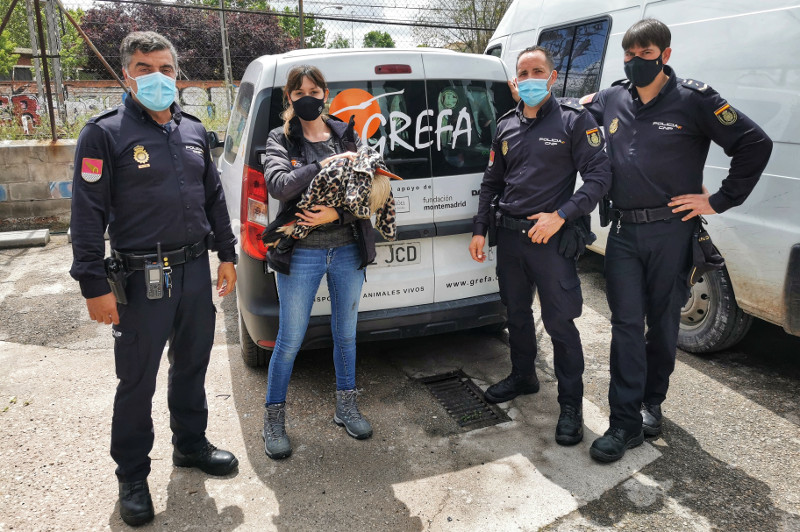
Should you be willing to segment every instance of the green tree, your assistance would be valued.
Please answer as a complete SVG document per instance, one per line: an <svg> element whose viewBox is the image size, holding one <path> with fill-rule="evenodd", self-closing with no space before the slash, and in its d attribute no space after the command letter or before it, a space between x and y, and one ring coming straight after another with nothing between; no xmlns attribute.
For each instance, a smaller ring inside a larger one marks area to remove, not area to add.
<svg viewBox="0 0 800 532"><path fill-rule="evenodd" d="M513 0L431 0L428 10L422 11L416 21L429 24L433 23L441 26L433 28L418 26L414 28L414 35L418 41L427 43L431 46L447 47L473 53L483 53L493 32Z"/></svg>
<svg viewBox="0 0 800 532"><path fill-rule="evenodd" d="M326 31L322 23L314 18L304 14L303 28L304 32L305 48L321 48L325 47L326 37ZM299 13L298 8L290 9L287 5L283 10L284 16L279 16L279 24L281 28L293 38L300 38L300 30Z"/></svg>
<svg viewBox="0 0 800 532"><path fill-rule="evenodd" d="M395 48L395 43L389 33L375 30L369 32L364 35L363 44L365 48Z"/></svg>
<svg viewBox="0 0 800 532"><path fill-rule="evenodd" d="M0 35L0 75L5 75L10 73L16 63L19 56L13 53L14 47L15 49L14 43L4 35Z"/></svg>
<svg viewBox="0 0 800 532"><path fill-rule="evenodd" d="M351 48L350 40L340 34L336 34L333 39L328 45L328 48L336 49Z"/></svg>

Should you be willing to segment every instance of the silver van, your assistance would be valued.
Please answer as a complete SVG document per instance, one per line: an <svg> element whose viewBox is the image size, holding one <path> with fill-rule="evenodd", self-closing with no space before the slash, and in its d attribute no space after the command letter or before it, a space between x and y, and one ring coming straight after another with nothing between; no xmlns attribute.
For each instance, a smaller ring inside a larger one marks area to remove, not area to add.
<svg viewBox="0 0 800 532"><path fill-rule="evenodd" d="M553 91L556 96L581 97L624 77L621 38L630 25L645 17L655 17L671 27L673 52L670 62L679 76L691 77L708 84L762 127L774 142L773 154L761 180L744 204L719 215L708 216L708 230L726 261L727 269L707 275L693 287L692 294L682 313L679 346L689 352L710 352L728 348L743 338L755 316L783 327L789 334L800 335L800 136L800 7L795 0L764 0L757 2L702 0L614 0L606 3L589 0L514 0L487 46L486 53L500 57L509 65L514 65L518 51L537 43L550 49L555 55L559 77ZM713 192L727 175L730 160L719 146L712 143L704 172L705 185ZM593 229L599 236L591 249L603 253L608 228L600 228L595 214Z"/></svg>
<svg viewBox="0 0 800 532"><path fill-rule="evenodd" d="M391 183L397 211L398 241L385 243L376 231L377 261L368 267L362 294L357 335L359 341L405 338L479 327L502 330L507 316L499 297L494 257L482 264L471 260L468 249L481 179L487 163L498 116L514 106L506 81L510 75L499 58L424 48L419 49L303 50L257 58L249 65L240 84L229 123L219 167L234 232L238 232L240 253L237 288L241 342L244 361L253 367L267 363L278 331L278 299L274 275L265 262L265 250L259 236L277 213L279 203L268 195L263 176L264 154L268 131L282 124L283 88L289 69L298 64L312 64L321 69L330 86L328 113L347 122L354 115L358 136L381 152L389 170L405 179ZM326 282L320 285L303 347L317 347L330 343L330 305Z"/></svg>

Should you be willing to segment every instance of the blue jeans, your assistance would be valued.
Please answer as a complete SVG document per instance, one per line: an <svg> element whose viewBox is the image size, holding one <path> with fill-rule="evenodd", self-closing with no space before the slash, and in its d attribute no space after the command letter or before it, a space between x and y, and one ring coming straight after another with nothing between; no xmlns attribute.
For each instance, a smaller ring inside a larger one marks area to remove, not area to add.
<svg viewBox="0 0 800 532"><path fill-rule="evenodd" d="M358 309L365 272L358 269L361 259L357 245L353 244L327 249L295 248L292 256L289 276L276 272L278 293L280 302L278 334L269 366L266 405L285 402L293 364L306 332L314 299L322 278L326 274L331 303L331 323L334 346L333 353L337 390L355 389L356 333Z"/></svg>

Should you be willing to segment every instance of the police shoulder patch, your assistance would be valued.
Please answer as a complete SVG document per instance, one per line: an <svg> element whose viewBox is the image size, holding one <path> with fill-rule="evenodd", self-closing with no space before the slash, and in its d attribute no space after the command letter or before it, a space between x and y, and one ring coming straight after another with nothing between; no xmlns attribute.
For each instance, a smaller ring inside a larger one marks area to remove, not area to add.
<svg viewBox="0 0 800 532"><path fill-rule="evenodd" d="M561 106L569 108L580 111L584 109L583 104L582 106L578 99L572 98L557 98Z"/></svg>
<svg viewBox="0 0 800 532"><path fill-rule="evenodd" d="M711 88L703 82L695 80L689 79L679 79L679 83L683 86L692 90L699 92L704 92Z"/></svg>

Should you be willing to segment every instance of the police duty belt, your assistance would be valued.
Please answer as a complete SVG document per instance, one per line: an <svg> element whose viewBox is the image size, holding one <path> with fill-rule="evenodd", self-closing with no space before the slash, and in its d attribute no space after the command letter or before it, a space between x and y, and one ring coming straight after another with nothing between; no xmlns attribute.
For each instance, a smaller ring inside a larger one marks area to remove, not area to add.
<svg viewBox="0 0 800 532"><path fill-rule="evenodd" d="M666 207L647 209L635 209L629 210L613 208L609 210L610 219L613 221L638 224L647 223L666 220L682 216L682 213L676 213L672 212L673 207Z"/></svg>
<svg viewBox="0 0 800 532"><path fill-rule="evenodd" d="M164 252L160 255L163 261L171 266L175 266L186 263L202 255L207 249L205 238L199 242L181 248L176 250ZM157 253L138 254L136 253L125 253L114 250L113 255L123 262L125 270L130 271L143 270L147 264L152 264L159 261L159 257Z"/></svg>

